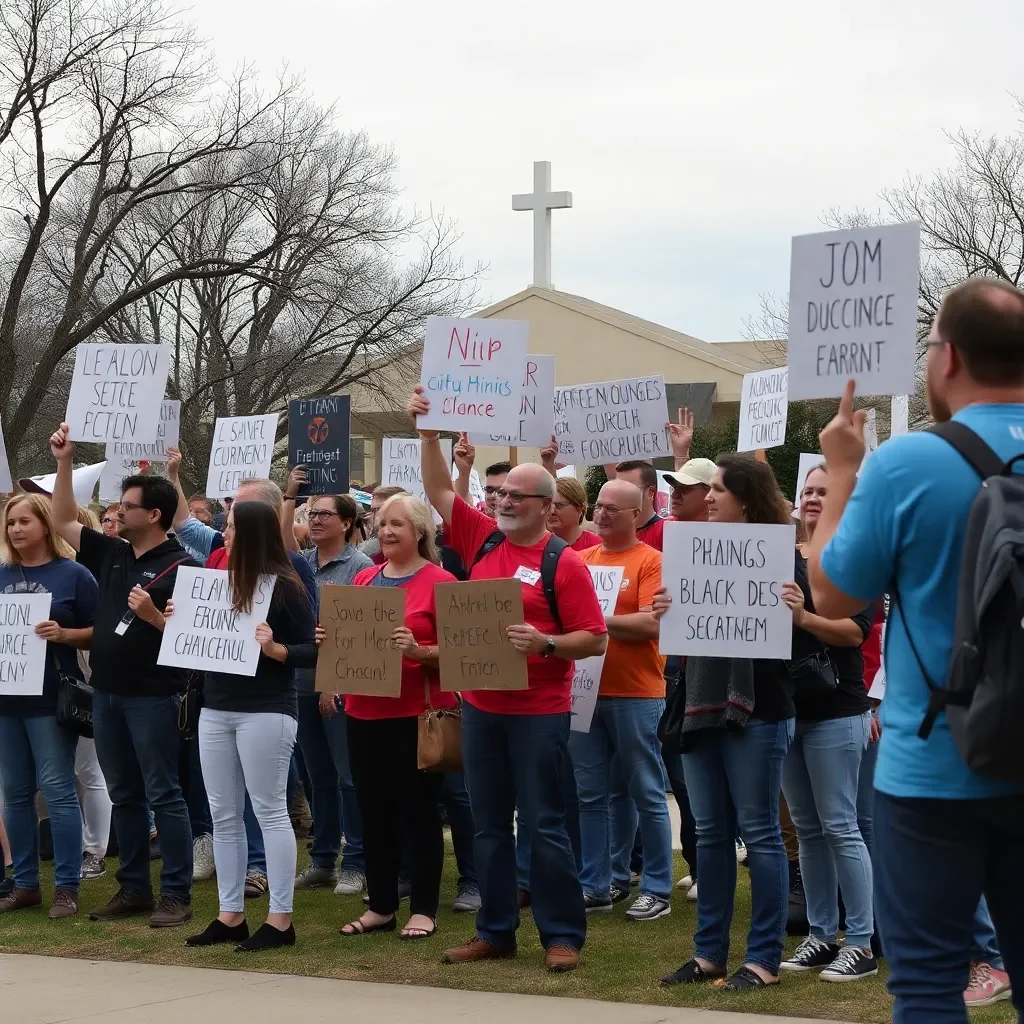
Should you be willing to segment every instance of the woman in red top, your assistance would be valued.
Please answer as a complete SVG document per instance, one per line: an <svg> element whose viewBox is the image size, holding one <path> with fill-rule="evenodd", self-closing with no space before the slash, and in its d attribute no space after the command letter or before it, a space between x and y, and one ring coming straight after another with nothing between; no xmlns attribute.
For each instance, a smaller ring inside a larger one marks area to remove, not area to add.
<svg viewBox="0 0 1024 1024"><path fill-rule="evenodd" d="M424 939L435 933L444 850L439 805L443 774L419 771L417 758L418 718L426 708L426 687L434 709L455 707L455 694L440 692L434 584L454 581L454 577L439 566L432 515L425 503L405 493L390 498L379 511L378 536L386 562L358 572L353 585L399 587L406 592L405 623L393 631L392 640L403 651L401 695L397 698L349 695L345 698L352 775L363 820L369 910L341 930L341 935L352 936L395 929L403 836L410 844L411 915L400 936L404 939Z"/></svg>
<svg viewBox="0 0 1024 1024"><path fill-rule="evenodd" d="M577 479L569 477L556 479L556 494L547 523L548 529L567 543L574 550L579 551L601 544L601 539L597 534L582 528L587 509L587 496L585 490Z"/></svg>

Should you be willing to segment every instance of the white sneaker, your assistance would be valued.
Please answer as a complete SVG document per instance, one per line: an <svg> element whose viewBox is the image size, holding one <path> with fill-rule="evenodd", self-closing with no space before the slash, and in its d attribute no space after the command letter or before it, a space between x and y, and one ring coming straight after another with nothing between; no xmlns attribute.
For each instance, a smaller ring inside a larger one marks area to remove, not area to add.
<svg viewBox="0 0 1024 1024"><path fill-rule="evenodd" d="M698 899L698 887L697 883L693 883L687 893L686 899L695 903Z"/></svg>
<svg viewBox="0 0 1024 1024"><path fill-rule="evenodd" d="M204 834L197 837L194 841L193 858L194 862L193 881L203 881L211 879L215 872L215 866L212 835Z"/></svg>
<svg viewBox="0 0 1024 1024"><path fill-rule="evenodd" d="M342 870L339 874L339 880L333 892L337 895L357 895L363 892L366 882L365 875L355 870Z"/></svg>
<svg viewBox="0 0 1024 1024"><path fill-rule="evenodd" d="M744 863L747 859L748 852L743 840L739 839L736 842L736 857L738 863Z"/></svg>
<svg viewBox="0 0 1024 1024"><path fill-rule="evenodd" d="M687 890L694 884L691 875L686 875L679 879L679 880L676 884L676 888Z"/></svg>

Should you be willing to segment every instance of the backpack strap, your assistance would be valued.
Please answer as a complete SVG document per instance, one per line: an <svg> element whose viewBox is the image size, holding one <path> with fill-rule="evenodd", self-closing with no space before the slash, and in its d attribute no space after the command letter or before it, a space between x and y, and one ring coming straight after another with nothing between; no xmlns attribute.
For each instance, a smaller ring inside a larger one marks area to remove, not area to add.
<svg viewBox="0 0 1024 1024"><path fill-rule="evenodd" d="M1004 468L1005 463L977 433L962 423L954 420L950 420L929 427L927 432L934 434L949 443L979 475L984 480L1000 475Z"/></svg>
<svg viewBox="0 0 1024 1024"><path fill-rule="evenodd" d="M494 530L485 540L476 553L469 567L470 570L484 557L505 541L505 535L499 530Z"/></svg>
<svg viewBox="0 0 1024 1024"><path fill-rule="evenodd" d="M555 584L558 562L561 555L569 546L566 541L552 534L546 543L542 557L541 568L541 583L553 618L560 632L564 630L558 606Z"/></svg>

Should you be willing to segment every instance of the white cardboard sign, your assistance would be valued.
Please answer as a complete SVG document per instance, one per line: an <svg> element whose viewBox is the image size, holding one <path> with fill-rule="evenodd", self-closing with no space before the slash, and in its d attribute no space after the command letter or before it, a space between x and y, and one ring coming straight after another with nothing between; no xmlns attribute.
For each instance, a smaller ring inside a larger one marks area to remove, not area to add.
<svg viewBox="0 0 1024 1024"><path fill-rule="evenodd" d="M69 427L69 440L87 442L134 442L151 445L157 439L161 408L169 371L170 348L164 345L132 344L79 344L76 349L76 361L65 419Z"/></svg>
<svg viewBox="0 0 1024 1024"><path fill-rule="evenodd" d="M427 321L420 379L430 402L430 412L418 419L417 425L420 430L476 431L487 434L518 432L523 390L523 369L527 355L529 322L495 319L428 317Z"/></svg>
<svg viewBox="0 0 1024 1024"><path fill-rule="evenodd" d="M743 379L737 452L753 451L780 446L785 443L788 406L788 367L783 367L746 374Z"/></svg>
<svg viewBox="0 0 1024 1024"><path fill-rule="evenodd" d="M572 680L571 713L570 731L589 732L595 710L605 658L605 654L576 661ZM624 572L624 566L604 566L588 565L597 593L602 612L605 616L614 615Z"/></svg>
<svg viewBox="0 0 1024 1024"><path fill-rule="evenodd" d="M429 505L423 486L421 468L421 443L420 439L400 438L384 438L382 442L382 453L381 486L396 486L401 487ZM452 465L452 440L443 438L440 442L446 465Z"/></svg>
<svg viewBox="0 0 1024 1024"><path fill-rule="evenodd" d="M473 433L469 439L473 445L507 445L511 447L532 447L543 448L549 444L554 427L555 356L547 355L527 355L523 375L523 390L517 431L501 434Z"/></svg>
<svg viewBox="0 0 1024 1024"><path fill-rule="evenodd" d="M890 437L908 433L909 429L909 395L894 395L891 399L891 418Z"/></svg>
<svg viewBox="0 0 1024 1024"><path fill-rule="evenodd" d="M177 571L173 594L174 614L166 621L157 664L184 668L247 676L255 676L261 648L255 638L256 627L266 620L276 581L272 576L261 577L257 584L251 612L235 612L232 608L233 595L228 571L180 566Z"/></svg>
<svg viewBox="0 0 1024 1024"><path fill-rule="evenodd" d="M36 625L49 619L52 596L47 592L0 593L0 696L42 696L47 653L47 641L34 633Z"/></svg>
<svg viewBox="0 0 1024 1024"><path fill-rule="evenodd" d="M790 659L792 639L792 612L782 601L782 583L794 580L795 526L787 525L670 522L665 523L662 577L673 601L660 623L660 652L687 656Z"/></svg>
<svg viewBox="0 0 1024 1024"><path fill-rule="evenodd" d="M794 504L793 517L799 519L800 498L805 485L807 476L811 470L824 461L824 457L817 453L800 453L799 460L797 482Z"/></svg>
<svg viewBox="0 0 1024 1024"><path fill-rule="evenodd" d="M119 501L122 494L122 483L125 478L140 473L140 467L139 462L128 458L118 457L108 459L105 464L99 482L99 501L108 503Z"/></svg>
<svg viewBox="0 0 1024 1024"><path fill-rule="evenodd" d="M914 388L919 280L920 225L911 223L819 233L794 237L792 243L788 345L790 399L841 397L848 379L855 379L858 396L912 393Z"/></svg>
<svg viewBox="0 0 1024 1024"><path fill-rule="evenodd" d="M2 430L2 424L0 424L0 492L8 493L13 491L13 482Z"/></svg>
<svg viewBox="0 0 1024 1024"><path fill-rule="evenodd" d="M149 443L114 441L106 442L106 457L108 461L167 461L167 447L179 447L180 435L180 401L164 399L161 404L160 416L155 443Z"/></svg>
<svg viewBox="0 0 1024 1024"><path fill-rule="evenodd" d="M234 497L241 480L248 478L269 478L274 449L278 419L277 412L263 415L217 418L208 470L206 495L211 498Z"/></svg>
<svg viewBox="0 0 1024 1024"><path fill-rule="evenodd" d="M579 466L610 464L637 459L663 458L672 455L665 425L668 418L666 390L662 374L644 377L555 388L555 433L559 448L559 458L566 463Z"/></svg>

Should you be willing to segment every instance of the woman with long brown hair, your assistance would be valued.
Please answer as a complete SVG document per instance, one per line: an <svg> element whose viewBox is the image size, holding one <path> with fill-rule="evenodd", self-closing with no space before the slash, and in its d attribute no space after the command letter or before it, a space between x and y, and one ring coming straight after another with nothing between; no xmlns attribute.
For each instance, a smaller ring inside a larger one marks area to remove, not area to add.
<svg viewBox="0 0 1024 1024"><path fill-rule="evenodd" d="M252 951L294 944L295 934L291 921L296 845L287 807L287 779L297 728L295 669L312 667L316 660L314 612L306 590L283 545L277 511L262 501L237 501L232 504L224 534L234 610L249 613L258 592L267 585L267 577L276 580L266 619L254 631L261 650L254 677L207 671L199 727L200 756L213 822L213 839L220 905L220 915L201 933L186 940L190 947L235 942L238 951ZM250 936L243 911L248 848L243 816L247 791L264 837L271 903L266 923Z"/></svg>

